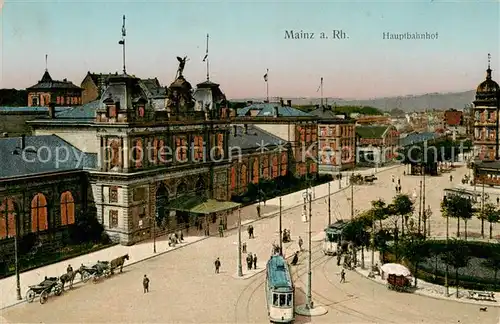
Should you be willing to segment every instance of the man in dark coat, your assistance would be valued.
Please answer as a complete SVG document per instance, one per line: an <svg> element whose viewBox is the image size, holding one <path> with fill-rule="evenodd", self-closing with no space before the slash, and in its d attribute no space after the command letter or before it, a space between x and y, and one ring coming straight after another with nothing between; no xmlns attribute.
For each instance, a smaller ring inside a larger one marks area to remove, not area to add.
<svg viewBox="0 0 500 324"><path fill-rule="evenodd" d="M150 281L148 277L146 276L148 275L144 275L143 282L143 292L145 293L149 292L149 283Z"/></svg>
<svg viewBox="0 0 500 324"><path fill-rule="evenodd" d="M256 269L257 269L257 257L255 253L253 256L253 268Z"/></svg>
<svg viewBox="0 0 500 324"><path fill-rule="evenodd" d="M218 257L214 263L215 267L215 273L219 273L219 270L221 266L221 263L219 258Z"/></svg>
<svg viewBox="0 0 500 324"><path fill-rule="evenodd" d="M247 269L250 270L252 269L253 258L251 253L250 252L247 256L246 260L247 262Z"/></svg>

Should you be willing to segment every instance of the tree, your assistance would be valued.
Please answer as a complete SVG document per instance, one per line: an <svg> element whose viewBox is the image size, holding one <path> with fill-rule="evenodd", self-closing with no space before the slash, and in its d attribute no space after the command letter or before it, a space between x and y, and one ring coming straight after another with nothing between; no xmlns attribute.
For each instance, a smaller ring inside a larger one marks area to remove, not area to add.
<svg viewBox="0 0 500 324"><path fill-rule="evenodd" d="M500 253L496 251L481 263L488 268L494 271L494 287L496 291L497 281L497 276L498 272L500 269Z"/></svg>
<svg viewBox="0 0 500 324"><path fill-rule="evenodd" d="M357 216L356 218L349 222L344 229L342 234L345 240L352 242L354 246L354 254L357 246L361 247L362 256L361 254L362 269L364 267L364 247L368 245L369 241L369 236L365 229L366 223L364 219Z"/></svg>
<svg viewBox="0 0 500 324"><path fill-rule="evenodd" d="M443 201L441 205L441 209L443 216L448 217L452 217L457 219L457 237L460 237L460 219L464 219L465 222L472 217L473 213L473 208L471 200L459 194L453 194L446 197Z"/></svg>
<svg viewBox="0 0 500 324"><path fill-rule="evenodd" d="M447 264L455 269L456 296L458 299L459 289L459 269L467 267L470 261L470 252L465 242L455 239L453 239L448 245L445 250L442 260Z"/></svg>
<svg viewBox="0 0 500 324"><path fill-rule="evenodd" d="M393 201L390 205L389 209L393 215L398 215L401 217L402 225L402 236L404 236L405 232L404 230L407 225L408 217L413 213L414 209L413 203L409 196L405 194L399 194L394 197Z"/></svg>
<svg viewBox="0 0 500 324"><path fill-rule="evenodd" d="M492 236L493 223L498 223L500 220L500 210L496 209L494 209L491 213L487 215L487 220L489 223L489 237L490 239L494 238Z"/></svg>
<svg viewBox="0 0 500 324"><path fill-rule="evenodd" d="M386 219L388 215L388 212L386 204L382 199L378 199L371 202L372 208L371 207L372 215L375 221L379 221L380 228L382 231L382 221Z"/></svg>
<svg viewBox="0 0 500 324"><path fill-rule="evenodd" d="M405 238L402 245L403 247L402 251L403 257L407 260L413 265L414 269L414 277L415 279L414 284L417 288L417 274L419 263L424 259L430 255L430 250L429 245L425 244L425 242L421 236L415 235L410 235Z"/></svg>
<svg viewBox="0 0 500 324"><path fill-rule="evenodd" d="M477 219L478 217L481 221L481 235L484 239L484 224L485 220L488 220L489 215L492 215L496 213L496 206L491 203L486 203L481 210L477 213ZM490 223L490 240L491 238L491 221Z"/></svg>

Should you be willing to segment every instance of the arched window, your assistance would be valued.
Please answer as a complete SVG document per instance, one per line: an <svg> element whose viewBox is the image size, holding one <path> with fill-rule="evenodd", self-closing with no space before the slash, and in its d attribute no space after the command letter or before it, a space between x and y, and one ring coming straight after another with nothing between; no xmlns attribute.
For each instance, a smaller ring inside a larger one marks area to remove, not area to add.
<svg viewBox="0 0 500 324"><path fill-rule="evenodd" d="M45 196L41 193L37 193L34 197L31 202L31 226L32 232L44 231L48 229L48 219L47 202Z"/></svg>
<svg viewBox="0 0 500 324"><path fill-rule="evenodd" d="M234 166L231 167L230 182L230 189L232 190L236 189L236 181L237 183L236 177L237 179L236 171L236 167Z"/></svg>
<svg viewBox="0 0 500 324"><path fill-rule="evenodd" d="M277 178L279 174L279 173L278 157L273 155L272 159L272 178Z"/></svg>
<svg viewBox="0 0 500 324"><path fill-rule="evenodd" d="M288 167L288 164L287 155L285 151L281 156L281 176L286 176Z"/></svg>
<svg viewBox="0 0 500 324"><path fill-rule="evenodd" d="M6 198L0 206L0 240L10 237L14 237L16 234L16 223L15 216L16 218L15 203L11 198Z"/></svg>
<svg viewBox="0 0 500 324"><path fill-rule="evenodd" d="M259 166L258 159L254 159L252 167L252 182L255 184L257 184L259 180L259 170L260 172Z"/></svg>
<svg viewBox="0 0 500 324"><path fill-rule="evenodd" d="M267 156L264 156L262 160L262 174L264 179L268 179L269 177L269 160Z"/></svg>
<svg viewBox="0 0 500 324"><path fill-rule="evenodd" d="M246 189L248 182L247 166L244 164L242 164L240 168L240 180L241 188L242 190L246 190Z"/></svg>
<svg viewBox="0 0 500 324"><path fill-rule="evenodd" d="M61 198L61 225L70 225L75 223L75 206L73 197L70 191L67 191L62 193Z"/></svg>
<svg viewBox="0 0 500 324"><path fill-rule="evenodd" d="M136 139L135 142L135 146L133 149L134 155L133 153L135 167L137 168L141 168L143 165L144 152L143 151L143 144L142 139Z"/></svg>
<svg viewBox="0 0 500 324"><path fill-rule="evenodd" d="M116 167L121 167L121 144L119 140L115 139L110 142L110 155L111 153L110 162L110 169L112 169Z"/></svg>

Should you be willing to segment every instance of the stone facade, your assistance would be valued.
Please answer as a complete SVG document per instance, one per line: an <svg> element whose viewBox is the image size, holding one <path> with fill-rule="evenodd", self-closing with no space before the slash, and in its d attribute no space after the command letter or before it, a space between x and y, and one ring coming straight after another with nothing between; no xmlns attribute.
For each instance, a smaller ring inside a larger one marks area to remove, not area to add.
<svg viewBox="0 0 500 324"><path fill-rule="evenodd" d="M355 125L353 121L339 119L330 121L324 120L319 122L318 126L319 132L319 152L318 159L320 171L329 172L350 169L355 166L356 148L356 144Z"/></svg>

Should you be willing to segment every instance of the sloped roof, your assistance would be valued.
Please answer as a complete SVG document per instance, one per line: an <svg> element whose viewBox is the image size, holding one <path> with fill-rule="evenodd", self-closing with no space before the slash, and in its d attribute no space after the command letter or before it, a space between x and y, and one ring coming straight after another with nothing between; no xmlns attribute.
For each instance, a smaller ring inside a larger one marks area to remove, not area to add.
<svg viewBox="0 0 500 324"><path fill-rule="evenodd" d="M382 138L383 135L390 126L356 126L356 133L359 137L364 138L370 138L375 139Z"/></svg>
<svg viewBox="0 0 500 324"><path fill-rule="evenodd" d="M46 173L51 173L95 168L97 164L97 155L90 153L84 153L62 139L55 135L46 135L42 136L25 136L25 149L21 151L21 137L4 138L0 139L0 171L0 179L4 178L25 176Z"/></svg>
<svg viewBox="0 0 500 324"><path fill-rule="evenodd" d="M100 86L101 84L105 83L108 78L115 74L109 73L104 73L106 74L101 73L97 74L98 73L92 73L88 72L88 76L89 75L96 86Z"/></svg>
<svg viewBox="0 0 500 324"><path fill-rule="evenodd" d="M48 107L20 107L4 106L0 106L0 111L1 113L20 112L26 113L27 112L47 112L48 114ZM55 112L61 112L73 108L71 107L62 107L58 106L60 107L55 107Z"/></svg>
<svg viewBox="0 0 500 324"><path fill-rule="evenodd" d="M250 110L260 110L256 117L271 117L275 116L275 108L278 107L278 111L279 117L316 117L293 107L286 106L282 106L278 103L279 104L267 103L256 103L258 104L253 104L244 108L238 109L238 117L245 117Z"/></svg>
<svg viewBox="0 0 500 324"><path fill-rule="evenodd" d="M430 140L434 139L440 136L440 135L434 132L423 132L421 133L412 133L403 138L400 139L400 145L405 146L412 145L424 142Z"/></svg>
<svg viewBox="0 0 500 324"><path fill-rule="evenodd" d="M252 125L247 125L248 134L244 133L244 125L233 125L236 129L236 136L232 130L229 140L229 146L233 148L241 148L241 150L247 150L251 149L262 150L266 150L267 147L279 146L283 146L287 143L280 138L269 133L256 126Z"/></svg>
<svg viewBox="0 0 500 324"><path fill-rule="evenodd" d="M73 107L69 109L56 113L56 118L59 119L73 120L84 121L93 121L95 117L96 110L100 107L100 100L96 100L80 106Z"/></svg>
<svg viewBox="0 0 500 324"><path fill-rule="evenodd" d="M40 81L36 84L32 86L27 88L27 90L44 89L73 89L77 90L82 88L75 85L70 81L65 80L61 81L57 80L53 80L48 71L46 70L43 75Z"/></svg>

